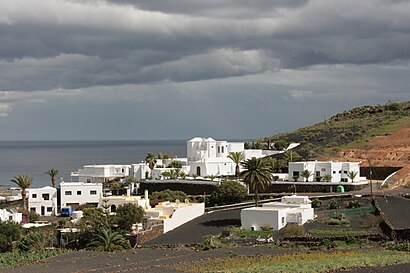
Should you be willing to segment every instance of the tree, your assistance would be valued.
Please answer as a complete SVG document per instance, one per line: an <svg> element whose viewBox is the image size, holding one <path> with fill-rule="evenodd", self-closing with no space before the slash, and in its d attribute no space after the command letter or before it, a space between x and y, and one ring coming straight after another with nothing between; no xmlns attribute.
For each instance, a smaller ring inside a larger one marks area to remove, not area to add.
<svg viewBox="0 0 410 273"><path fill-rule="evenodd" d="M182 167L182 163L180 161L174 160L166 167L171 168L176 168L181 169Z"/></svg>
<svg viewBox="0 0 410 273"><path fill-rule="evenodd" d="M167 189L168 190L160 191L156 191L152 193L150 199L154 200L156 199L164 201L170 201L172 202L178 199L178 200L182 201L189 197L182 191L174 191Z"/></svg>
<svg viewBox="0 0 410 273"><path fill-rule="evenodd" d="M277 159L270 157L266 157L265 159L272 173L274 173L276 169L277 165Z"/></svg>
<svg viewBox="0 0 410 273"><path fill-rule="evenodd" d="M347 174L348 178L352 179L351 180L351 182L353 182L358 173L357 171L349 171Z"/></svg>
<svg viewBox="0 0 410 273"><path fill-rule="evenodd" d="M146 162L151 170L151 173L154 168L156 163L157 163L157 159L155 155L156 154L150 153L148 153L145 159Z"/></svg>
<svg viewBox="0 0 410 273"><path fill-rule="evenodd" d="M48 246L49 248L52 244L53 236L51 236L42 230L40 229L36 229L29 231L18 244L18 248L23 251L34 252L39 252L44 251Z"/></svg>
<svg viewBox="0 0 410 273"><path fill-rule="evenodd" d="M119 182L113 182L111 185L111 190L115 192L115 195L118 195L119 191L122 187L122 184Z"/></svg>
<svg viewBox="0 0 410 273"><path fill-rule="evenodd" d="M50 176L52 187L56 188L55 187L56 177L58 175L59 171L60 170L52 168L50 169L49 169L44 173Z"/></svg>
<svg viewBox="0 0 410 273"><path fill-rule="evenodd" d="M11 221L4 222L0 221L0 253L5 252L13 250L12 249L13 242L19 241L22 238L23 234L23 230L22 226L18 223Z"/></svg>
<svg viewBox="0 0 410 273"><path fill-rule="evenodd" d="M93 250L100 251L112 252L116 250L120 250L127 249L130 247L129 243L119 232L115 232L110 229L103 229L101 233L102 234L96 234L94 239L92 241L88 246L89 248Z"/></svg>
<svg viewBox="0 0 410 273"><path fill-rule="evenodd" d="M118 206L116 210L116 223L117 221L119 227L122 229L126 230L127 232L130 231L133 224L142 222L143 218L144 212L143 208L134 204L130 203L126 203Z"/></svg>
<svg viewBox="0 0 410 273"><path fill-rule="evenodd" d="M27 198L26 189L29 188L33 180L33 178L28 176L29 175L18 175L14 176L14 179L9 180L14 183L21 188L21 192L23 204L23 210L27 210Z"/></svg>
<svg viewBox="0 0 410 273"><path fill-rule="evenodd" d="M293 162L302 160L302 156L300 156L297 152L290 150L289 150L284 153L284 158L287 164L290 162Z"/></svg>
<svg viewBox="0 0 410 273"><path fill-rule="evenodd" d="M306 179L305 182L308 182L310 176L312 176L312 172L306 169L302 172L301 172L300 176L304 177Z"/></svg>
<svg viewBox="0 0 410 273"><path fill-rule="evenodd" d="M330 182L332 179L332 175L330 174L325 174L323 177L323 178L326 182Z"/></svg>
<svg viewBox="0 0 410 273"><path fill-rule="evenodd" d="M265 159L259 158L252 157L252 158L247 160L241 164L244 168L240 175L243 180L245 184L247 184L250 190L254 192L255 196L255 205L258 206L258 195L259 191L264 190L271 181L272 179L272 175L271 170Z"/></svg>
<svg viewBox="0 0 410 273"><path fill-rule="evenodd" d="M220 205L224 205L238 203L242 201L245 198L247 191L246 187L235 181L229 180L225 180L220 183L220 184L216 186L214 191L212 193L209 198L209 202L213 205L217 204Z"/></svg>
<svg viewBox="0 0 410 273"><path fill-rule="evenodd" d="M230 152L228 156L236 165L235 172L235 176L237 179L240 173L240 164L241 162L244 158L244 153L242 152Z"/></svg>

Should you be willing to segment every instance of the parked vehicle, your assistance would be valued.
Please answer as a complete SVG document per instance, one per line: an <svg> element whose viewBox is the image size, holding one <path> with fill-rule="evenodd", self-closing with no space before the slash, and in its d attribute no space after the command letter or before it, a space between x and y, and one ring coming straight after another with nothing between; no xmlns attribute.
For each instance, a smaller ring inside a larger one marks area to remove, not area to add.
<svg viewBox="0 0 410 273"><path fill-rule="evenodd" d="M73 211L74 210L70 207L63 207L62 209L61 207L60 215L63 217L68 217L72 215Z"/></svg>

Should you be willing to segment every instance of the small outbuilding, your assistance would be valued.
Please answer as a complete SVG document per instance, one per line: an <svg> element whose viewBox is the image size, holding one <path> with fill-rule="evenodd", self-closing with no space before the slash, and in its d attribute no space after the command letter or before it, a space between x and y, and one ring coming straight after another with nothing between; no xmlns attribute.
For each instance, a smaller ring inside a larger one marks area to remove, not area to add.
<svg viewBox="0 0 410 273"><path fill-rule="evenodd" d="M241 220L242 228L248 230L261 230L264 228L269 228L275 230L279 230L284 227L288 223L294 223L302 225L308 221L314 219L314 210L311 206L311 202L307 196L298 196L295 195L282 197L281 202L274 202L263 204L263 207L255 207L242 209L241 214Z"/></svg>

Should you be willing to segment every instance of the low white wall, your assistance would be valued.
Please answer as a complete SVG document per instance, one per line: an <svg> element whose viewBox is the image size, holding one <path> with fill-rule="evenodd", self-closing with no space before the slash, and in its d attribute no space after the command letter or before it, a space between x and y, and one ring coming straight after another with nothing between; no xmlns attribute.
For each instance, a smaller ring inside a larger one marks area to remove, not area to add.
<svg viewBox="0 0 410 273"><path fill-rule="evenodd" d="M286 220L286 214L287 210L273 210L269 208L263 209L260 208L256 209L252 208L250 209L243 209L241 212L241 224L243 229L250 230L262 230L262 227L267 226L274 230L279 230L285 226L287 221ZM282 220L283 216L285 218L282 225Z"/></svg>
<svg viewBox="0 0 410 273"><path fill-rule="evenodd" d="M200 203L196 204L191 204L188 206L180 207L174 211L171 218L167 219L164 219L164 233L165 233L174 229L187 222L191 221L191 220L204 214L205 210L205 204L203 203Z"/></svg>

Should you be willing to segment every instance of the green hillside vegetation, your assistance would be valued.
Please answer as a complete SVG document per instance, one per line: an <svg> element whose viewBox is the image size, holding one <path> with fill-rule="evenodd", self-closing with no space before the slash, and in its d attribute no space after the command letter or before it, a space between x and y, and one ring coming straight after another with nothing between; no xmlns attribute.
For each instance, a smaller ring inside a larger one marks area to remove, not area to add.
<svg viewBox="0 0 410 273"><path fill-rule="evenodd" d="M310 159L320 155L333 155L342 148L355 148L367 142L371 137L383 135L387 135L394 131L404 127L410 122L410 102L399 103L390 101L384 105L368 106L364 106L345 111L334 116L322 122L287 133L283 133L279 134L259 140L259 142L276 142L275 146L283 147L287 144L293 142L298 142L302 144L295 150L305 159Z"/></svg>

